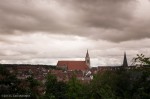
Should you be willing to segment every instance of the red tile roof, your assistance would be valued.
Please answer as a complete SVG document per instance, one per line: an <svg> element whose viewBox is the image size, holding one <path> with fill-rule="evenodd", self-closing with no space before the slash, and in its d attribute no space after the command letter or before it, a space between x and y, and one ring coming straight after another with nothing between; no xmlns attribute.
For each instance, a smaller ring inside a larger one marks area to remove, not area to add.
<svg viewBox="0 0 150 99"><path fill-rule="evenodd" d="M87 66L85 61L58 61L57 65L58 67L62 67L67 66L67 69L70 70L87 70L88 68L88 66Z"/></svg>

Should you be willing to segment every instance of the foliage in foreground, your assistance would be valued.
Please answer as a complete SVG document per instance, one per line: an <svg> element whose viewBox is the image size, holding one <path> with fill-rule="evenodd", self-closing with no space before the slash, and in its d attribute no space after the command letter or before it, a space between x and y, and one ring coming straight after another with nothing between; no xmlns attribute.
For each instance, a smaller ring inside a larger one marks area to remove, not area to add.
<svg viewBox="0 0 150 99"><path fill-rule="evenodd" d="M13 75L9 75L8 71L3 72L7 70L1 68L0 76L4 78L2 79L1 77L0 83L1 87L0 94L29 94L32 98L33 99L150 99L150 70L149 68L143 69L127 70L109 71L105 71L94 75L94 79L89 84L87 83L82 83L75 78L77 77L73 77L70 81L66 83L62 82L58 82L55 76L50 74L46 77L47 80L45 84L46 92L44 95L39 94L37 90L40 85L41 87L41 83L40 83L32 77L30 77L27 79L23 81L19 80Z"/></svg>

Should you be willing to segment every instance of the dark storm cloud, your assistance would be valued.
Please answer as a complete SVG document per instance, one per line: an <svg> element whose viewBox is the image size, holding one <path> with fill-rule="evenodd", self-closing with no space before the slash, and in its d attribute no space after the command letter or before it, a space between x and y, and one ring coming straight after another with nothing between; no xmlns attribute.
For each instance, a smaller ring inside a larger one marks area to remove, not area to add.
<svg viewBox="0 0 150 99"><path fill-rule="evenodd" d="M0 0L0 33L3 34L13 34L42 32L51 33L57 33L75 35L82 36L94 39L102 39L111 41L115 42L119 42L124 41L136 39L149 38L150 36L150 31L149 27L150 23L149 24L150 19L145 20L142 22L138 21L142 19L136 19L135 14L135 10L137 6L137 0ZM140 26L139 24L138 22L140 22Z"/></svg>
<svg viewBox="0 0 150 99"><path fill-rule="evenodd" d="M82 14L83 16L82 18L83 26L86 26L87 29L86 34L95 39L102 39L111 41L118 42L137 39L149 38L150 36L150 28L149 30L150 23L150 19L144 20L143 21L144 17L143 17L140 19L137 18L136 12L139 1L135 0L92 0L72 0L73 2L72 4L76 5L77 9L78 9L78 13Z"/></svg>
<svg viewBox="0 0 150 99"><path fill-rule="evenodd" d="M82 14L83 15L83 19L84 25L91 27L108 28L116 28L121 29L121 27L124 27L126 22L124 21L131 19L132 15L130 15L132 12L133 7L128 4L133 3L134 0L70 0L73 1L70 3L77 8L78 13Z"/></svg>
<svg viewBox="0 0 150 99"><path fill-rule="evenodd" d="M37 4L36 6L36 1L22 0L11 0L13 1L5 0L1 0L0 7L0 18L1 22L0 25L0 29L2 32L3 33L15 33L15 31L21 31L26 32L30 31L34 32L41 31L51 31L63 28L63 26L58 25L60 24L55 17L51 11L51 10L44 7L44 5L41 5L41 7L37 7L40 6L40 2L42 2L41 0L37 0ZM51 6L50 4L49 6ZM52 14L50 14L51 12ZM44 0L43 1L44 3Z"/></svg>

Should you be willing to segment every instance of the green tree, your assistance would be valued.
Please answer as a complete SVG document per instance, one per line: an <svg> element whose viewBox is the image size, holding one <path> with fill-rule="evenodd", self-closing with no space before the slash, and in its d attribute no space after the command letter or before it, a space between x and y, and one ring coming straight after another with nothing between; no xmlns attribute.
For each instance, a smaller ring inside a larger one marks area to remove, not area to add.
<svg viewBox="0 0 150 99"><path fill-rule="evenodd" d="M78 81L75 75L69 80L70 81L66 84L68 85L67 96L69 99L78 99L83 98L83 93L84 95L82 88L83 90L83 87L81 83L80 84L79 79Z"/></svg>
<svg viewBox="0 0 150 99"><path fill-rule="evenodd" d="M35 99L39 98L40 94L38 91L38 87L40 86L40 82L38 80L34 79L34 77L32 75L30 78L29 76L26 80L26 83L29 83L29 89L27 89L27 92L32 96L29 96Z"/></svg>
<svg viewBox="0 0 150 99"><path fill-rule="evenodd" d="M16 94L14 95L21 94L21 89L20 91L19 85L21 81L18 79L17 78L15 75L10 73L4 66L0 66L0 98L3 98L2 95L11 95Z"/></svg>
<svg viewBox="0 0 150 99"><path fill-rule="evenodd" d="M47 80L45 84L46 86L46 93L44 97L44 98L49 99L66 99L66 94L67 88L66 83L62 82L58 82L56 76L52 75L53 74L48 74L47 79L46 77Z"/></svg>
<svg viewBox="0 0 150 99"><path fill-rule="evenodd" d="M111 72L109 71L105 71L105 72L94 75L94 78L92 82L91 83L91 88L90 90L91 98L96 99L115 99L115 97L112 87L114 83L112 82L116 79L113 79L115 75Z"/></svg>
<svg viewBox="0 0 150 99"><path fill-rule="evenodd" d="M145 55L143 54L137 54L137 56L138 57L134 58L134 62L138 62L142 64L143 66L143 64L150 65L150 57L145 57Z"/></svg>
<svg viewBox="0 0 150 99"><path fill-rule="evenodd" d="M132 88L130 78L130 73L129 75L128 71L123 70L120 70L116 71L104 71L101 73L99 73L95 75L90 87L91 87L90 92L91 90L90 95L91 93L91 98L98 99L118 99L116 98L121 99L127 99L132 96L131 95L130 91Z"/></svg>
<svg viewBox="0 0 150 99"><path fill-rule="evenodd" d="M150 99L150 68L149 66L147 67L143 66L145 67L139 69L138 74L140 74L140 77L135 80L134 83L132 91L133 91L133 98L140 99ZM134 57L134 61L137 62L141 63L139 64L146 65L150 65L150 57L145 57L145 55L141 54L139 56L139 53L135 59Z"/></svg>
<svg viewBox="0 0 150 99"><path fill-rule="evenodd" d="M11 74L9 72L4 66L0 65L0 75L3 76L7 76Z"/></svg>
<svg viewBox="0 0 150 99"><path fill-rule="evenodd" d="M134 99L136 98L137 99L150 99L150 69L146 69L148 68L144 69L144 67L142 70L138 71L138 75L140 72L140 76L136 79L133 81L132 80L133 84L132 92L133 94L132 95Z"/></svg>

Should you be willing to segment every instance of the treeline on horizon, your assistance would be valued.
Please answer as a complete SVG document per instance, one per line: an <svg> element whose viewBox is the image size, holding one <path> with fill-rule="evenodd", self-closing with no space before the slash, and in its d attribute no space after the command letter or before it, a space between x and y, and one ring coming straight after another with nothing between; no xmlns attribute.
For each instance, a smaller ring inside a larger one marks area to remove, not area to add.
<svg viewBox="0 0 150 99"><path fill-rule="evenodd" d="M43 67L49 69L61 69L59 68L55 65L51 65L37 64L0 64L1 67L7 67L5 68L9 67L13 68L22 67L20 66L25 67L23 66L30 67Z"/></svg>
<svg viewBox="0 0 150 99"><path fill-rule="evenodd" d="M51 65L39 64L1 64L0 62L0 66L46 66L53 67L57 65Z"/></svg>

